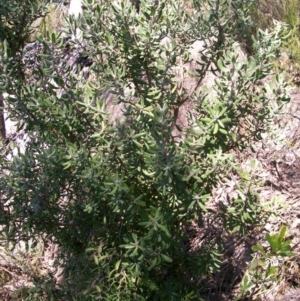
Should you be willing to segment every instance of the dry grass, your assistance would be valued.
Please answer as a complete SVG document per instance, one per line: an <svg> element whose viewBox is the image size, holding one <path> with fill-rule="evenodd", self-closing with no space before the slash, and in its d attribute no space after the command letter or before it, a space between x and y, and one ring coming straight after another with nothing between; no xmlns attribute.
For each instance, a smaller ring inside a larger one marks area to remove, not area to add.
<svg viewBox="0 0 300 301"><path fill-rule="evenodd" d="M0 296L1 300L6 301L10 300L14 301L25 300L30 296L35 296L39 300L48 300L52 290L55 291L55 283L59 283L60 276L57 270L56 263L58 251L57 250L57 246L49 241L46 242L41 239L36 246L32 246L29 244L27 248L25 243L20 242L14 247L6 247L6 240L1 240L0 249Z"/></svg>
<svg viewBox="0 0 300 301"><path fill-rule="evenodd" d="M46 17L37 19L32 25L32 29L33 31L30 37L30 41L28 42L36 40L36 37L41 34L45 35L46 31L48 30L51 32L60 32L62 27L63 27L64 21L65 16L66 18L67 12L67 7L62 4L58 4L60 5L52 5L49 7L49 11Z"/></svg>

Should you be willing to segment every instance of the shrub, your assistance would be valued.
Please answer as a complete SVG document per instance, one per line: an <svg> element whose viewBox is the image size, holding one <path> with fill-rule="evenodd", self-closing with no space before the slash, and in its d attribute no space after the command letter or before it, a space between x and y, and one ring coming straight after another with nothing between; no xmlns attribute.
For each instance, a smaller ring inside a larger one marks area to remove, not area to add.
<svg viewBox="0 0 300 301"><path fill-rule="evenodd" d="M299 18L300 14L300 10L299 1L295 0L282 0L278 1L272 0L267 1L257 1L257 6L253 6L251 10L252 19L254 25L250 31L252 34L256 35L258 29L266 29L272 26L274 20L285 22L287 25L287 29L286 33L290 35L283 44L283 49L287 52L289 60L286 62L281 61L278 63L280 66L280 70L289 70L292 75L299 73L300 54L299 49L300 40L299 33L300 20ZM248 38L247 49L251 49L252 41Z"/></svg>
<svg viewBox="0 0 300 301"><path fill-rule="evenodd" d="M249 25L249 10L244 1L235 1L232 9L225 1L194 1L194 12L187 14L181 1L161 1L156 6L145 0L141 0L139 14L130 1L115 2L88 0L83 5L83 16L78 20L68 18L70 34L75 34L78 27L82 32L81 57L89 56L93 58L89 82L60 58L66 50L64 40L56 33L48 33L46 38L40 40L44 48L37 56L37 64L30 70L13 58L23 55L10 52L10 45L2 41L1 63L8 72L0 71L0 91L12 95L6 99L10 117L22 123L29 138L25 152L14 152L12 160L5 158L11 146L3 147L1 162L2 231L8 241L31 240L42 234L53 237L60 247L66 263L66 299L81 300L197 300L197 281L204 273L217 269L222 242L216 238L202 247L198 254L187 252L188 238L185 228L196 218L200 226L213 187L235 167L232 151L237 148L242 150L256 140L266 130L282 101L286 101L284 77L277 74L270 83L259 83L273 72L270 60L275 56L283 38L280 26L269 32L260 31L254 41L254 55L248 58L241 58L236 40L243 27ZM190 47L196 41L203 41L203 46L194 70L184 70L190 60ZM209 72L218 76L213 86L213 93L208 93L203 82ZM185 78L195 79L196 85L186 90ZM185 123L181 127L179 112L185 105ZM21 78L16 66L24 71ZM175 73L180 68L180 79ZM116 109L120 111L111 118ZM167 37L167 43L161 43Z"/></svg>

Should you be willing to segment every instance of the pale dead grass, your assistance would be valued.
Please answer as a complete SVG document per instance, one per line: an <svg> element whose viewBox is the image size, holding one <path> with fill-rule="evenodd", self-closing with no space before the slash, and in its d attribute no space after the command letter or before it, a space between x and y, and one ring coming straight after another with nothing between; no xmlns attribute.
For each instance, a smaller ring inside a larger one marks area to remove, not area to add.
<svg viewBox="0 0 300 301"><path fill-rule="evenodd" d="M1 240L0 245L0 297L2 301L13 300L11 301L25 300L24 298L28 296L29 289L36 287L38 282L43 287L45 281L48 281L48 287L51 280L53 283L53 289L55 289L55 284L59 282L61 276L57 268L58 252L57 246L49 240L45 241L40 239L37 245L33 247L29 244L27 249L25 242L20 241L15 247L6 245L6 241ZM42 293L39 300L43 300L44 296L48 300L46 294Z"/></svg>
<svg viewBox="0 0 300 301"><path fill-rule="evenodd" d="M61 28L62 28L65 22L65 18L67 15L67 7L65 6L62 3L57 5L52 5L49 7L49 11L46 17L37 19L31 26L32 28L32 33L30 37L30 41L32 42L36 40L37 36L41 34L45 34L48 29L51 32L61 32Z"/></svg>

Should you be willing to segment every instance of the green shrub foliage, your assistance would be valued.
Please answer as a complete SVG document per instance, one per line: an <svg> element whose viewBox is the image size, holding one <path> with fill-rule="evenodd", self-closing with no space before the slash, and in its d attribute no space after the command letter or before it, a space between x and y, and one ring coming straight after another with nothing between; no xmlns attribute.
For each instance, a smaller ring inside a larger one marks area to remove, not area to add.
<svg viewBox="0 0 300 301"><path fill-rule="evenodd" d="M51 0L1 0L0 5L0 41L6 40L10 47L10 51L14 54L18 51L23 48L31 33L30 25L36 20L41 17L45 16L47 5Z"/></svg>
<svg viewBox="0 0 300 301"><path fill-rule="evenodd" d="M251 23L248 14L250 2L241 0L232 1L214 0L193 2L193 11L188 13L180 0L140 1L139 13L130 1L115 1L85 0L82 15L79 19L69 18L67 22L70 35L80 28L82 40L77 41L83 54L93 59L88 81L81 71L76 73L62 58L66 50L66 42L59 34L49 33L39 41L44 45L31 69L15 58L24 56L10 51L11 44L2 39L1 52L0 91L8 93L7 108L12 119L25 129L28 140L24 152L12 143L2 147L0 192L2 233L9 242L23 240L32 242L43 233L53 238L70 262L64 280L74 300L168 300L197 300L197 282L200 276L217 268L222 244L217 238L202 246L198 253L189 252L186 228L195 218L201 227L213 187L235 167L231 150L238 148L242 150L261 137L281 103L287 100L283 75L278 75L264 84L264 79L272 73L271 61L275 56L283 38L279 25L269 32L260 31L253 43L254 55L243 59L236 41L240 32ZM175 71L180 62L187 63L191 60L189 48L196 41L204 41L195 70L184 70L185 75L197 81L196 88L185 90ZM181 127L178 121L178 113L187 102L191 106L186 123ZM202 80L211 72L217 76L211 92L206 90ZM108 92L115 105L107 104ZM119 119L111 117L119 108ZM160 43L164 37L170 38L166 44ZM12 159L7 159L7 153L11 153ZM69 47L76 47L70 42Z"/></svg>

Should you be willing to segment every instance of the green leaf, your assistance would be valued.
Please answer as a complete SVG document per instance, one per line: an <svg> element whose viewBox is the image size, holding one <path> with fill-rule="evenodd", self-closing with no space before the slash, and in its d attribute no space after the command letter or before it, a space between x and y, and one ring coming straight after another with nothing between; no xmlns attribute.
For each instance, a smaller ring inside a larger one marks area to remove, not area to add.
<svg viewBox="0 0 300 301"><path fill-rule="evenodd" d="M156 256L154 259L153 258L149 267L149 270L156 266L159 262Z"/></svg>
<svg viewBox="0 0 300 301"><path fill-rule="evenodd" d="M266 276L269 277L275 275L277 275L277 268L275 266L271 267L273 266L268 266L266 273Z"/></svg>
<svg viewBox="0 0 300 301"><path fill-rule="evenodd" d="M296 253L288 251L283 251L279 252L279 255L285 257L292 257L298 255Z"/></svg>
<svg viewBox="0 0 300 301"><path fill-rule="evenodd" d="M271 252L274 253L278 250L278 236L276 234L272 236L268 233L266 235L266 239L269 243L271 248Z"/></svg>
<svg viewBox="0 0 300 301"><path fill-rule="evenodd" d="M138 241L137 235L134 233L131 234L131 235L135 243L139 242Z"/></svg>
<svg viewBox="0 0 300 301"><path fill-rule="evenodd" d="M278 239L280 243L284 240L287 230L287 227L286 226L282 226L280 230Z"/></svg>
<svg viewBox="0 0 300 301"><path fill-rule="evenodd" d="M219 128L218 123L215 123L213 133L214 135L217 134Z"/></svg>
<svg viewBox="0 0 300 301"><path fill-rule="evenodd" d="M165 261L170 263L171 261L172 263L172 259L168 256L164 254L161 254L161 256L164 260Z"/></svg>
<svg viewBox="0 0 300 301"><path fill-rule="evenodd" d="M260 251L258 252L264 253L265 252L263 246L260 244L258 244L254 246L253 245L251 249L255 252Z"/></svg>
<svg viewBox="0 0 300 301"><path fill-rule="evenodd" d="M231 135L233 142L237 142L236 134L232 132Z"/></svg>
<svg viewBox="0 0 300 301"><path fill-rule="evenodd" d="M170 234L166 227L163 225L159 224L158 227L162 230L169 236L170 236Z"/></svg>
<svg viewBox="0 0 300 301"><path fill-rule="evenodd" d="M231 118L226 118L228 117L221 119L220 121L224 124L230 123L231 122Z"/></svg>
<svg viewBox="0 0 300 301"><path fill-rule="evenodd" d="M205 122L203 123L208 123L212 122L212 119L206 117L204 118L200 118L200 121Z"/></svg>
<svg viewBox="0 0 300 301"><path fill-rule="evenodd" d="M251 180L251 176L250 176L249 172L245 171L243 171L241 175L241 178L246 181L250 181Z"/></svg>
<svg viewBox="0 0 300 301"><path fill-rule="evenodd" d="M227 131L223 129L219 129L219 132L225 135L229 134L228 133Z"/></svg>
<svg viewBox="0 0 300 301"><path fill-rule="evenodd" d="M149 22L150 19L151 21L151 16L146 12L144 10L143 14Z"/></svg>
<svg viewBox="0 0 300 301"><path fill-rule="evenodd" d="M130 249L136 248L134 247L136 246L132 245L126 244L128 245L120 245L121 248Z"/></svg>
<svg viewBox="0 0 300 301"><path fill-rule="evenodd" d="M220 127L224 128L225 127L221 120L218 119L217 121Z"/></svg>
<svg viewBox="0 0 300 301"><path fill-rule="evenodd" d="M115 265L115 269L118 270L120 266L121 260L118 260Z"/></svg>
<svg viewBox="0 0 300 301"><path fill-rule="evenodd" d="M207 208L206 207L201 201L197 201L198 206L202 209L203 212L207 212Z"/></svg>
<svg viewBox="0 0 300 301"><path fill-rule="evenodd" d="M106 33L105 37L105 41L110 45L112 45L112 40L113 40L111 35L107 33Z"/></svg>
<svg viewBox="0 0 300 301"><path fill-rule="evenodd" d="M51 40L53 44L56 44L57 41L55 33L53 32L51 35Z"/></svg>
<svg viewBox="0 0 300 301"><path fill-rule="evenodd" d="M226 72L227 70L226 66L225 68L222 60L222 58L221 58L217 61L217 65L220 71L222 72Z"/></svg>
<svg viewBox="0 0 300 301"><path fill-rule="evenodd" d="M86 252L95 251L98 249L96 248L88 247L90 248L86 248L85 250Z"/></svg>

